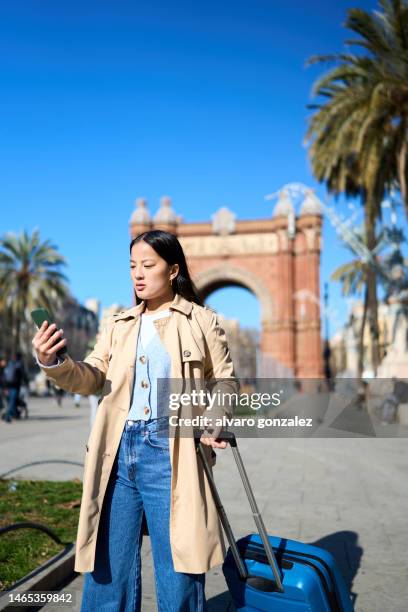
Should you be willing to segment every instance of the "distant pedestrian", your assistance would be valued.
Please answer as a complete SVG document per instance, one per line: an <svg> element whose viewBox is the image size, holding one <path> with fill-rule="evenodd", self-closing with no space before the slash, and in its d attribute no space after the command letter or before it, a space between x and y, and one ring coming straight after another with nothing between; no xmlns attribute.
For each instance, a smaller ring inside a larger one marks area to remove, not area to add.
<svg viewBox="0 0 408 612"><path fill-rule="evenodd" d="M64 390L56 385L53 385L53 388L56 401L58 406L61 407L62 407L62 401L65 394Z"/></svg>
<svg viewBox="0 0 408 612"><path fill-rule="evenodd" d="M359 410L367 412L368 410L368 402L369 386L367 380L360 380L357 391L356 402L355 407Z"/></svg>
<svg viewBox="0 0 408 612"><path fill-rule="evenodd" d="M21 353L17 352L10 357L3 371L4 384L7 391L7 411L3 417L5 421L10 423L13 418L19 419L21 415L18 406L21 388L23 384L28 384L28 378L24 366Z"/></svg>
<svg viewBox="0 0 408 612"><path fill-rule="evenodd" d="M79 408L80 407L81 395L79 393L75 393L74 396L74 403L75 407Z"/></svg>
<svg viewBox="0 0 408 612"><path fill-rule="evenodd" d="M386 425L397 422L397 414L399 405L408 401L408 384L401 380L397 380L395 376L392 379L393 387L391 392L386 397L381 407L382 409L382 419L381 424Z"/></svg>
<svg viewBox="0 0 408 612"><path fill-rule="evenodd" d="M52 385L49 379L47 377L46 379L46 384L45 395L46 397L50 397L53 395L52 386Z"/></svg>

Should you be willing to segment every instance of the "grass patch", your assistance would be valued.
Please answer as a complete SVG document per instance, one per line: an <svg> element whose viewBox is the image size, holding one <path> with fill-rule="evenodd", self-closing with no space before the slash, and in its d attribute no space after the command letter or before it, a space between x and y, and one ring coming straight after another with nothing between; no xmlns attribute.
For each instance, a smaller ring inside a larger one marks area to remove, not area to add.
<svg viewBox="0 0 408 612"><path fill-rule="evenodd" d="M82 481L76 479L62 482L11 479L9 480L0 480L0 528L14 523L30 521L42 524L53 530L63 542L75 542L79 515L79 508L82 492ZM35 529L21 529L0 535L0 591L4 590L59 552L64 548L52 540L49 536ZM12 483L16 484L13 490Z"/></svg>

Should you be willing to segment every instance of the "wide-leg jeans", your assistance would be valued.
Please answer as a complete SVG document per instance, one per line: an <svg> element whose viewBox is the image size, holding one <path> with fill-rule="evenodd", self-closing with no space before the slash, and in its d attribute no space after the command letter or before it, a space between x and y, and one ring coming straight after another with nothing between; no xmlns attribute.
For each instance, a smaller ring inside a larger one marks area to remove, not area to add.
<svg viewBox="0 0 408 612"><path fill-rule="evenodd" d="M168 416L146 421L126 421L103 502L97 539L94 572L85 573L81 612L140 612L142 599L141 572L142 517L145 510L149 531L154 567L157 607L159 612L207 612L205 597L205 574L189 574L174 571L169 534L171 468L169 452Z"/></svg>

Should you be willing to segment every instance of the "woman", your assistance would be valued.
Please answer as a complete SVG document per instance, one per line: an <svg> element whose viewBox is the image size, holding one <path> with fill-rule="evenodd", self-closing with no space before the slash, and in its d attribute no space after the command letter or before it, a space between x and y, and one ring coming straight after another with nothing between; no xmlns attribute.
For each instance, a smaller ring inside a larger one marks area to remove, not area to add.
<svg viewBox="0 0 408 612"><path fill-rule="evenodd" d="M101 402L86 446L83 491L76 546L75 571L86 573L82 605L82 612L93 610L132 611L141 609L141 550L143 514L147 520L154 562L157 603L160 612L206 611L204 590L205 572L224 561L225 548L217 512L203 468L197 455L191 429L176 426L169 436L169 415L163 409L163 394L151 392L158 388L158 381L168 380L184 389L192 381L217 380L211 389L237 392L237 384L224 332L214 312L202 306L192 283L180 243L172 233L154 230L139 235L130 244L130 264L137 305L110 318L90 355L83 362L75 362L67 355L57 362L56 352L66 344L62 331L44 323L33 341L41 367L48 377L66 390L84 395L101 392ZM218 429L213 429L200 437L210 464L214 465L214 448L226 448L226 442L217 442ZM179 403L176 416L182 418L194 413L192 406ZM230 407L222 406L217 414L231 414Z"/></svg>

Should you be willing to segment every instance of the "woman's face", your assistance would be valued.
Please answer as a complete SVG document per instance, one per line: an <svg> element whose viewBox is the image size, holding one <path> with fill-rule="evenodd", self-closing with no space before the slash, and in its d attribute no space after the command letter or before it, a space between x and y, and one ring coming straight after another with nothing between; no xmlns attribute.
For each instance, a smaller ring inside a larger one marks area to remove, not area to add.
<svg viewBox="0 0 408 612"><path fill-rule="evenodd" d="M135 290L138 298L145 300L153 299L166 296L171 296L173 293L170 283L177 275L179 267L178 264L170 265L161 257L156 252L149 244L141 240L132 247L130 262L130 271L133 284Z"/></svg>

